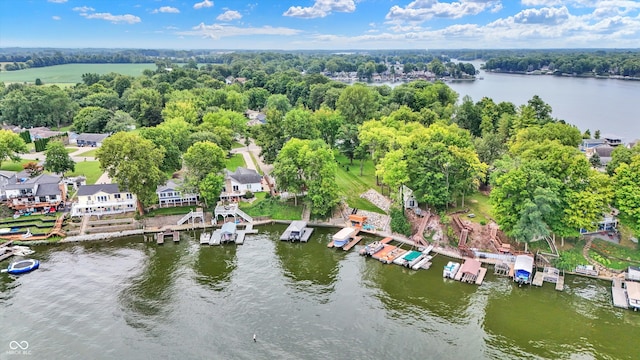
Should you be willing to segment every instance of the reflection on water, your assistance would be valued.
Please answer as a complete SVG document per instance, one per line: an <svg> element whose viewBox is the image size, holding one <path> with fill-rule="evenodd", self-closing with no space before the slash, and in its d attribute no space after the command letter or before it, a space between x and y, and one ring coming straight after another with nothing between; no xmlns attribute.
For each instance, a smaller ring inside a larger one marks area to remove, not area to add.
<svg viewBox="0 0 640 360"><path fill-rule="evenodd" d="M242 246L201 247L198 242L199 233L182 233L180 244L166 243L161 246L134 238L110 242L37 247L34 257L42 261L41 269L19 277L0 276L0 358L7 358L6 347L11 340L28 341L33 355L53 359L172 358L270 359L363 359L400 358L468 359L487 358L634 359L637 353L632 346L640 333L639 313L612 308L609 283L567 276L565 292L556 292L552 286L518 288L512 281L489 274L481 287L442 279L442 268L448 259L437 255L431 270L416 271L358 256L357 248L349 252L325 247L334 229L317 229L308 244L294 244L278 241L283 226L260 227L260 234L248 236ZM255 344L252 339L254 332L259 338Z"/></svg>

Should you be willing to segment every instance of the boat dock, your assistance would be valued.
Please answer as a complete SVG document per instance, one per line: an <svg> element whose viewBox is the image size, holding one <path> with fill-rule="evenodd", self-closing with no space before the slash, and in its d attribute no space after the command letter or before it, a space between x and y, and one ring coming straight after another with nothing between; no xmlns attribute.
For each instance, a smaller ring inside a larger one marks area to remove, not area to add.
<svg viewBox="0 0 640 360"><path fill-rule="evenodd" d="M0 244L0 261L4 260L14 255L14 250L9 248L8 248L14 241L13 239L2 244Z"/></svg>
<svg viewBox="0 0 640 360"><path fill-rule="evenodd" d="M226 229L216 229L208 238L207 236L201 237L200 244L219 245L226 242L233 242L238 245L242 245L244 241L247 234L254 234L258 233L258 229L253 229L253 223L247 223L244 229L240 230L236 230L234 226L228 225ZM235 223L226 223L231 224L235 225Z"/></svg>
<svg viewBox="0 0 640 360"><path fill-rule="evenodd" d="M476 259L466 258L463 264L454 276L454 280L470 283L474 283L477 285L481 285L488 269L481 267L481 263Z"/></svg>
<svg viewBox="0 0 640 360"><path fill-rule="evenodd" d="M280 237L281 241L292 241L308 242L309 239L314 229L307 226L307 221L292 221L291 223Z"/></svg>
<svg viewBox="0 0 640 360"><path fill-rule="evenodd" d="M164 244L164 240L166 236L170 236L174 242L179 242L180 240L179 232L176 230L165 230L165 231L157 233L156 236L156 240L157 244Z"/></svg>
<svg viewBox="0 0 640 360"><path fill-rule="evenodd" d="M357 231L352 235L352 239L350 242L343 246L343 250L347 251L349 250L362 240L362 238L363 237L355 235L359 232L359 230L355 230Z"/></svg>
<svg viewBox="0 0 640 360"><path fill-rule="evenodd" d="M619 278L612 278L612 293L613 303L614 307L622 308L624 309L628 309L628 301L626 289L624 287L624 281Z"/></svg>
<svg viewBox="0 0 640 360"><path fill-rule="evenodd" d="M546 267L541 271L537 271L534 276L532 283L533 285L541 287L545 281L551 283L555 284L555 289L561 292L564 288L564 275L561 275L559 270L555 268L550 267Z"/></svg>

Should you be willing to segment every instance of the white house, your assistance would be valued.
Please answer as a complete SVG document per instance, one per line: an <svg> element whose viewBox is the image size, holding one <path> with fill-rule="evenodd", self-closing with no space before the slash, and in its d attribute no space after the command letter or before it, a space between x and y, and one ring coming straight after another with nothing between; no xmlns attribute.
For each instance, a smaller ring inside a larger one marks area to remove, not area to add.
<svg viewBox="0 0 640 360"><path fill-rule="evenodd" d="M159 206L162 207L173 206L194 205L198 203L199 199L199 194L195 193L184 193L180 188L183 181L175 179L176 180L170 180L164 185L158 186L156 192L158 196Z"/></svg>
<svg viewBox="0 0 640 360"><path fill-rule="evenodd" d="M256 170L238 167L234 173L225 169L225 181L223 190L220 196L221 200L239 201L240 197L244 196L247 191L256 192L263 192L262 177Z"/></svg>
<svg viewBox="0 0 640 360"><path fill-rule="evenodd" d="M77 194L78 200L72 205L71 216L96 215L102 215L122 213L136 210L137 203L137 199L135 195L125 191L120 190L118 184L97 184L95 185L84 185L79 187Z"/></svg>

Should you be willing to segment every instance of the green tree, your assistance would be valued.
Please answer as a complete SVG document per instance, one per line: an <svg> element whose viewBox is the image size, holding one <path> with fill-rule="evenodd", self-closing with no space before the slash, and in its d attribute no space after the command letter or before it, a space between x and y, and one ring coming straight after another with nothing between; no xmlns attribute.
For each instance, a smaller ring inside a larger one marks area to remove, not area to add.
<svg viewBox="0 0 640 360"><path fill-rule="evenodd" d="M21 153L25 153L28 151L25 143L23 139L18 135L9 130L0 129L0 165L7 159L14 161L19 161L21 156L17 155Z"/></svg>
<svg viewBox="0 0 640 360"><path fill-rule="evenodd" d="M199 182L198 187L200 197L204 200L207 207L213 207L216 203L221 193L224 186L224 178L221 174L209 173L203 180Z"/></svg>
<svg viewBox="0 0 640 360"><path fill-rule="evenodd" d="M127 131L131 130L135 128L135 120L127 113L121 110L117 110L113 115L107 122L104 128L104 132L111 133L115 133L121 131Z"/></svg>
<svg viewBox="0 0 640 360"><path fill-rule="evenodd" d="M63 174L67 171L74 171L75 167L75 162L71 158L66 150L65 145L60 141L49 141L46 147L45 156L44 170L45 169L54 173Z"/></svg>
<svg viewBox="0 0 640 360"><path fill-rule="evenodd" d="M378 110L379 104L376 94L372 89L365 85L361 84L355 84L343 90L336 104L336 107L344 117L346 123L360 125L365 121L373 118Z"/></svg>
<svg viewBox="0 0 640 360"><path fill-rule="evenodd" d="M164 157L163 150L158 148L149 140L143 138L136 134L124 132L119 132L104 140L103 144L97 151L96 156L100 163L101 169L107 172L110 178L114 179L119 186L137 195L139 201L145 205L150 205L155 202L157 184L161 184L166 178L158 166Z"/></svg>
<svg viewBox="0 0 640 360"><path fill-rule="evenodd" d="M112 119L113 115L112 111L99 107L92 106L83 108L74 116L73 125L74 132L83 133L102 133L104 130L108 122Z"/></svg>
<svg viewBox="0 0 640 360"><path fill-rule="evenodd" d="M210 142L197 142L190 146L183 157L184 164L187 169L188 176L192 182L196 183L196 184L203 180L208 174L212 173L217 174L225 167L225 152L217 144Z"/></svg>
<svg viewBox="0 0 640 360"><path fill-rule="evenodd" d="M129 89L123 94L123 98L125 98L125 106L128 113L142 126L153 126L162 122L162 112L163 106L162 95L157 90L146 88L142 88L140 89Z"/></svg>
<svg viewBox="0 0 640 360"><path fill-rule="evenodd" d="M325 107L323 107L314 112L312 116L320 131L320 136L325 142L328 145L332 148L334 147L344 121L343 117L338 112Z"/></svg>
<svg viewBox="0 0 640 360"><path fill-rule="evenodd" d="M614 178L615 188L615 202L618 209L624 214L630 217L636 225L636 231L640 222L640 155L634 155L629 164L625 163L620 164L616 169Z"/></svg>
<svg viewBox="0 0 640 360"><path fill-rule="evenodd" d="M300 108L296 108L291 110L286 114L282 123L285 138L288 139L294 138L314 140L320 137L319 125L316 118L312 116L311 112L305 109Z"/></svg>

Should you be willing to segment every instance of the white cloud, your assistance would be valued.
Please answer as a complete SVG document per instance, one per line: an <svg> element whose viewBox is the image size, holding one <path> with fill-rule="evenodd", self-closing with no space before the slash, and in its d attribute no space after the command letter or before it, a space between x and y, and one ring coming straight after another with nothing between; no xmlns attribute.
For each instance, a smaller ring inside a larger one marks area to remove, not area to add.
<svg viewBox="0 0 640 360"><path fill-rule="evenodd" d="M514 23L531 24L544 24L551 25L558 24L565 21L569 18L569 12L566 6L559 8L546 8L548 7L537 9L526 9L513 16Z"/></svg>
<svg viewBox="0 0 640 360"><path fill-rule="evenodd" d="M401 7L397 5L392 6L386 16L387 21L398 23L401 22L415 22L420 23L431 19L435 17L455 19L470 15L476 15L487 10L501 9L501 2L498 0L460 0L449 3L436 0L415 0L405 7Z"/></svg>
<svg viewBox="0 0 640 360"><path fill-rule="evenodd" d="M180 10L174 7L166 6L162 6L164 7L161 7L152 11L152 13L156 14L159 13L180 13Z"/></svg>
<svg viewBox="0 0 640 360"><path fill-rule="evenodd" d="M82 13L86 13L95 11L95 9L91 7L84 6L80 7L75 7L71 10Z"/></svg>
<svg viewBox="0 0 640 360"><path fill-rule="evenodd" d="M188 31L178 32L177 35L198 36L215 39L219 39L224 37L247 36L265 35L288 36L296 35L302 32L299 30L290 28L265 26L261 27L247 27L245 28L220 24L214 24L208 25L201 23Z"/></svg>
<svg viewBox="0 0 640 360"><path fill-rule="evenodd" d="M220 21L229 22L235 20L241 19L242 15L237 11L232 10L228 10L223 13L219 15L216 19Z"/></svg>
<svg viewBox="0 0 640 360"><path fill-rule="evenodd" d="M61 17L59 16L52 16L52 19L57 21L61 20Z"/></svg>
<svg viewBox="0 0 640 360"><path fill-rule="evenodd" d="M48 0L48 2L55 3L65 3L69 0Z"/></svg>
<svg viewBox="0 0 640 360"><path fill-rule="evenodd" d="M354 12L356 8L354 0L316 0L312 7L291 6L288 10L283 13L284 16L307 18L313 18L324 17L334 12L342 12L349 13Z"/></svg>
<svg viewBox="0 0 640 360"><path fill-rule="evenodd" d="M137 16L129 14L121 15L113 15L110 13L99 13L87 14L85 13L80 15L88 19L100 19L110 21L115 24L120 23L125 23L132 24L141 22L141 19Z"/></svg>
<svg viewBox="0 0 640 360"><path fill-rule="evenodd" d="M207 0L203 0L202 2L196 3L193 6L194 9L199 9L213 7L214 5L213 1Z"/></svg>
<svg viewBox="0 0 640 360"><path fill-rule="evenodd" d="M522 0L521 3L524 6L531 6L535 7L542 6L551 6L562 5L563 1L561 0Z"/></svg>

